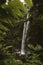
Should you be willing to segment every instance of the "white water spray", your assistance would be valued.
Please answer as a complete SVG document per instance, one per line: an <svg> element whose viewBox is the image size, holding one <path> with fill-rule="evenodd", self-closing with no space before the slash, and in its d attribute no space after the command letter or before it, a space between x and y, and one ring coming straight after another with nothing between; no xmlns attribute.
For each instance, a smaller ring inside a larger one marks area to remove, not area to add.
<svg viewBox="0 0 43 65"><path fill-rule="evenodd" d="M8 5L8 2L10 1L6 0L6 3L4 4Z"/></svg>
<svg viewBox="0 0 43 65"><path fill-rule="evenodd" d="M19 0L24 4L26 4L24 0Z"/></svg>

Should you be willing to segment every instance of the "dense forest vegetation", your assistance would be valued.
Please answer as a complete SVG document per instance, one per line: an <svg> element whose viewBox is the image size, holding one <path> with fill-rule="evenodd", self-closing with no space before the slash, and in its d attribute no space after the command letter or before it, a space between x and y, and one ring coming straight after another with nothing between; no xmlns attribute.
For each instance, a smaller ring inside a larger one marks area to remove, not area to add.
<svg viewBox="0 0 43 65"><path fill-rule="evenodd" d="M0 0L0 65L43 65L43 0L25 0L25 3L27 4L23 4L20 0L8 0L8 2L6 5L6 0ZM23 29L24 22L27 22L27 20L30 21L28 30L27 35L25 42L25 52L26 52L25 56L22 57L17 54L16 52L20 51L21 49L21 43L22 39ZM29 14L28 20L27 18L27 14ZM27 11L27 7L29 9L30 7L30 10Z"/></svg>

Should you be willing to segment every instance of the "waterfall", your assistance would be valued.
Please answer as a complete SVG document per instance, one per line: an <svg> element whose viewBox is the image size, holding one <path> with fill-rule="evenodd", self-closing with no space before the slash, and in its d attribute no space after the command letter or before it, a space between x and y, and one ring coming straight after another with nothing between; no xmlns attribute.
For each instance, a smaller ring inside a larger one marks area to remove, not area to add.
<svg viewBox="0 0 43 65"><path fill-rule="evenodd" d="M21 53L21 55L25 55L25 43L27 35L27 33L29 26L30 21L28 20L25 22L24 23L23 34L22 38L21 49L20 55ZM25 4L26 8L27 6L27 11L31 10L30 9L30 7ZM29 18L29 14L27 14L27 20Z"/></svg>
<svg viewBox="0 0 43 65"><path fill-rule="evenodd" d="M8 2L10 1L6 0L6 3L4 4L8 5Z"/></svg>
<svg viewBox="0 0 43 65"><path fill-rule="evenodd" d="M27 22L24 22L24 26L22 39L21 50L21 55L25 55L25 42L27 34L27 33L29 26L29 21L25 21ZM28 16L27 14L27 20L28 18L29 14Z"/></svg>

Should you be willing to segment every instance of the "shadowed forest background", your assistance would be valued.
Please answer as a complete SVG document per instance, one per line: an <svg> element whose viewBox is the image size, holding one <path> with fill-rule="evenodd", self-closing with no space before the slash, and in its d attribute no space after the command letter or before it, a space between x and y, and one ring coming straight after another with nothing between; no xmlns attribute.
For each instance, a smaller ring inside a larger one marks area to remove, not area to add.
<svg viewBox="0 0 43 65"><path fill-rule="evenodd" d="M0 65L43 65L43 0L25 0L26 4L26 5L21 2L19 1L21 0L9 0L8 3L9 4L6 4L6 0L0 0ZM22 58L19 56L18 55L16 52L21 51L21 43L22 39L23 29L24 22L27 22L27 20L30 21L29 26L28 33L27 31L27 36L25 42L25 53L26 51L25 57ZM29 8L30 6L30 10L28 11L27 12L27 8ZM27 14L29 14L28 20L27 18Z"/></svg>

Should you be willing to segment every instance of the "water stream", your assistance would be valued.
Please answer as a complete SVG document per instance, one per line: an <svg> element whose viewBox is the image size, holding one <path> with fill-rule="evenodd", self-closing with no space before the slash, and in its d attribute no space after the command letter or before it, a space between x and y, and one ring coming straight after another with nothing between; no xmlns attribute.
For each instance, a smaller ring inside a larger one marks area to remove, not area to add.
<svg viewBox="0 0 43 65"><path fill-rule="evenodd" d="M6 3L4 4L8 5L8 2L10 1L6 0Z"/></svg>
<svg viewBox="0 0 43 65"><path fill-rule="evenodd" d="M25 43L27 35L27 33L29 26L29 21L25 21L27 22L24 22L23 34L22 38L21 49L21 55L25 55ZM27 14L27 20L28 18L29 14L28 16Z"/></svg>

